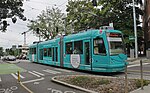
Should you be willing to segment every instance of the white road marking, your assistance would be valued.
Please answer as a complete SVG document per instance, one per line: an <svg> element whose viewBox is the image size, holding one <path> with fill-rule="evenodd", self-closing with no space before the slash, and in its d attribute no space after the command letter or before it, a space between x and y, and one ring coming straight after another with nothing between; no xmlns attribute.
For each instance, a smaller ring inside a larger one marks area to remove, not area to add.
<svg viewBox="0 0 150 93"><path fill-rule="evenodd" d="M13 73L10 74L16 79L18 79L18 76L17 76Z"/></svg>
<svg viewBox="0 0 150 93"><path fill-rule="evenodd" d="M2 81L0 76L0 83Z"/></svg>
<svg viewBox="0 0 150 93"><path fill-rule="evenodd" d="M55 70L66 72L71 72L71 71L63 69L55 68Z"/></svg>
<svg viewBox="0 0 150 93"><path fill-rule="evenodd" d="M140 64L134 64L136 65L130 65L126 67L131 67L140 66ZM146 65L150 64L150 63L143 63L143 65Z"/></svg>
<svg viewBox="0 0 150 93"><path fill-rule="evenodd" d="M46 76L45 75L41 73L36 71L31 71L42 76Z"/></svg>
<svg viewBox="0 0 150 93"><path fill-rule="evenodd" d="M19 88L17 86L13 86L9 88L12 90L17 90Z"/></svg>
<svg viewBox="0 0 150 93"><path fill-rule="evenodd" d="M35 82L40 81L45 79L42 77L43 78L31 80L22 82L23 84Z"/></svg>
<svg viewBox="0 0 150 93"><path fill-rule="evenodd" d="M40 84L40 82L34 82L35 86L36 85Z"/></svg>
<svg viewBox="0 0 150 93"><path fill-rule="evenodd" d="M20 73L20 78L22 78L22 79L26 77L23 77ZM15 74L18 75L18 73Z"/></svg>
<svg viewBox="0 0 150 93"><path fill-rule="evenodd" d="M28 71L29 73L37 77L41 77L41 76L37 74L30 71Z"/></svg>
<svg viewBox="0 0 150 93"><path fill-rule="evenodd" d="M48 73L54 74L61 73L61 72L51 70L47 69L48 70L42 70Z"/></svg>

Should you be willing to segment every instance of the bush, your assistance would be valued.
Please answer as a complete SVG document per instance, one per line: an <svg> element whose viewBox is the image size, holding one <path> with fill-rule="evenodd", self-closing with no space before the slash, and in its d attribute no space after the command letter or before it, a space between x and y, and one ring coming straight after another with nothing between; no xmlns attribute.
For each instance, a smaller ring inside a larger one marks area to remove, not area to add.
<svg viewBox="0 0 150 93"><path fill-rule="evenodd" d="M141 87L141 79L136 79L136 87L139 88ZM143 86L148 86L146 85L150 84L150 81L148 80L143 80Z"/></svg>

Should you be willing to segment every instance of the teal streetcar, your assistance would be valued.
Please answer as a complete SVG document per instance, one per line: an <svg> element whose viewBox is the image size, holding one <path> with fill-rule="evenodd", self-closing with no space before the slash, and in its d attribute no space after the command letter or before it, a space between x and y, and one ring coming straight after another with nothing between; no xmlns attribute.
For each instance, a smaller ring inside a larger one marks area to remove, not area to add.
<svg viewBox="0 0 150 93"><path fill-rule="evenodd" d="M73 34L66 36L61 36L57 38L50 40L42 42L38 42L31 45L30 44L29 55L29 59L31 62L35 62L45 64L58 66L62 67L69 68L84 70L98 72L117 72L124 71L127 57L125 53L125 47L123 37L121 31L110 29L110 27L102 27L106 29L92 29L75 34Z"/></svg>

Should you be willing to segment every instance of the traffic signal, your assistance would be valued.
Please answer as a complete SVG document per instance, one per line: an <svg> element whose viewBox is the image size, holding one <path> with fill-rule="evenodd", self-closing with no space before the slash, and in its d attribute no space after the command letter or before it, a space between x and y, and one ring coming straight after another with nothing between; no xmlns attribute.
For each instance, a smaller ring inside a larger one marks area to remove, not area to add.
<svg viewBox="0 0 150 93"><path fill-rule="evenodd" d="M13 17L12 20L13 23L16 23L17 19L16 17Z"/></svg>
<svg viewBox="0 0 150 93"><path fill-rule="evenodd" d="M6 27L7 25L7 21L5 19L3 22L3 26Z"/></svg>
<svg viewBox="0 0 150 93"><path fill-rule="evenodd" d="M6 20L4 20L3 23L3 31L5 31L8 25Z"/></svg>
<svg viewBox="0 0 150 93"><path fill-rule="evenodd" d="M39 30L41 29L37 28L36 31L37 34L39 34Z"/></svg>
<svg viewBox="0 0 150 93"><path fill-rule="evenodd" d="M58 34L58 27L56 27L56 31Z"/></svg>
<svg viewBox="0 0 150 93"><path fill-rule="evenodd" d="M93 6L97 6L97 1L96 0L92 0Z"/></svg>

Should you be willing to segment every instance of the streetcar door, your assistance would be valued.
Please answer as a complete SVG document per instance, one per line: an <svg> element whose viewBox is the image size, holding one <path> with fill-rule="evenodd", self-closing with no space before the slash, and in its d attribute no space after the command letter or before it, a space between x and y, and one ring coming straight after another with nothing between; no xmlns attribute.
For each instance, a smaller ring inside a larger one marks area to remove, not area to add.
<svg viewBox="0 0 150 93"><path fill-rule="evenodd" d="M58 48L57 47L53 47L52 50L52 61L53 61L57 62L58 60L58 54L57 56Z"/></svg>
<svg viewBox="0 0 150 93"><path fill-rule="evenodd" d="M91 57L90 48L90 40L86 40L85 42L84 40L84 57L85 69L90 70L91 70L91 65L90 67L91 63L91 61L90 63L91 59L90 55Z"/></svg>

